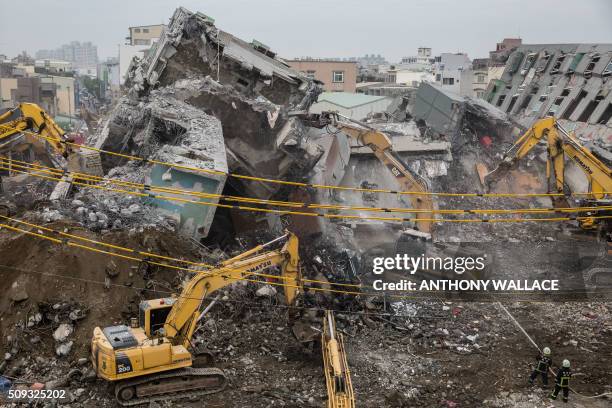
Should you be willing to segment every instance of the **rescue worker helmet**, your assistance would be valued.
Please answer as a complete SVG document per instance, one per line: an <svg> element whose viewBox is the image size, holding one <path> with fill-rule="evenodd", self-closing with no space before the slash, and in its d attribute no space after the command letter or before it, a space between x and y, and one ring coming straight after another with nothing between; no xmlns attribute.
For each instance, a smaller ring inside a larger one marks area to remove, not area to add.
<svg viewBox="0 0 612 408"><path fill-rule="evenodd" d="M562 366L566 368L569 368L570 366L570 361L566 359L564 359L562 363Z"/></svg>
<svg viewBox="0 0 612 408"><path fill-rule="evenodd" d="M547 356L551 354L551 349L549 347L545 347L543 350L543 354Z"/></svg>

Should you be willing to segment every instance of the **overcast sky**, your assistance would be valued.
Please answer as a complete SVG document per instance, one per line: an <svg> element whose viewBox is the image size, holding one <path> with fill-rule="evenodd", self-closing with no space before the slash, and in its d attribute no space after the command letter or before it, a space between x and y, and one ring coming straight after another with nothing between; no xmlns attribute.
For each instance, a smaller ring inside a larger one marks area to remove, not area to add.
<svg viewBox="0 0 612 408"><path fill-rule="evenodd" d="M246 40L258 39L286 58L305 56L320 57L345 57L379 53L393 63L403 56L414 55L418 46L433 47L433 53L466 51L471 58L486 57L497 41L507 37L519 36L527 43L566 43L599 42L612 43L612 0L278 0L71 0L38 0L18 1L0 0L0 53L12 57L24 50L31 54L40 49L56 48L72 40L91 41L97 45L99 57L117 56L118 44L124 43L129 26L167 23L175 8L181 5L193 11L200 11L215 18L218 27Z"/></svg>

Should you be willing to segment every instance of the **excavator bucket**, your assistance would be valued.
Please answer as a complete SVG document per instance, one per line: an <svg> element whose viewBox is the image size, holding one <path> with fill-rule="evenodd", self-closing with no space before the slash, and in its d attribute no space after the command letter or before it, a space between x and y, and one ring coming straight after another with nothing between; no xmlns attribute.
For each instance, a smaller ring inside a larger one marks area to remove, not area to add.
<svg viewBox="0 0 612 408"><path fill-rule="evenodd" d="M489 172L485 164L481 163L477 163L475 166L477 174L478 174L480 182L483 187L487 187L486 182L486 177L489 173Z"/></svg>

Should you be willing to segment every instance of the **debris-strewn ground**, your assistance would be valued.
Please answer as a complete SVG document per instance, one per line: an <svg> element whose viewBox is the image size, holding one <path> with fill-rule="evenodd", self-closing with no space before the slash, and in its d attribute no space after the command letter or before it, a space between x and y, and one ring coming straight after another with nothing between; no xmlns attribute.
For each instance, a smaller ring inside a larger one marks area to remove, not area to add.
<svg viewBox="0 0 612 408"><path fill-rule="evenodd" d="M338 312L336 318L346 343L358 407L547 407L546 389L527 386L526 382L536 351L495 304L434 301L408 301L387 305L387 310L375 299L350 314ZM3 277L0 290L8 295L0 299L0 345L4 351L3 374L18 381L68 387L74 396L70 406L116 406L109 385L95 377L88 359L88 343L94 326L125 322L136 314L137 302L143 298L161 296L178 287L183 273L64 246L4 230L0 234L0 255ZM226 291L211 313L199 334L217 357L217 365L227 371L231 383L225 392L197 401L178 401L163 405L172 406L247 407L320 407L325 405L326 394L319 349L305 349L295 341L288 326L287 313L277 296L256 296L254 285L237 283ZM585 395L612 391L612 343L612 303L517 303L506 305L539 345L550 345L557 363L564 358L571 359L576 376L572 387ZM212 261L221 254L212 254L188 241L177 240L173 235L151 229L94 233L68 221L45 224L54 229L121 245L177 257ZM611 400L580 398L572 394L570 407L605 407ZM320 269L332 258L323 257Z"/></svg>

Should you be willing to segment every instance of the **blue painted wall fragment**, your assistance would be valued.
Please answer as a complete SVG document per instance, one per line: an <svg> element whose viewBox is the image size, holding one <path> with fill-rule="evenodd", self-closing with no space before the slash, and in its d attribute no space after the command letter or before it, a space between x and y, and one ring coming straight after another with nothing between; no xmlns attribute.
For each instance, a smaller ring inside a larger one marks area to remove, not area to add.
<svg viewBox="0 0 612 408"><path fill-rule="evenodd" d="M208 194L221 194L225 181L225 176L209 175L202 173L189 172L157 164L152 166L146 182L152 186L186 190ZM173 218L178 222L180 231L198 240L207 236L216 210L215 206L152 198L147 202L158 208L162 213ZM166 193L157 193L157 194L213 204L218 203L218 198L204 198L191 195Z"/></svg>

